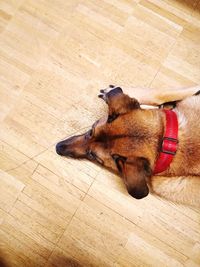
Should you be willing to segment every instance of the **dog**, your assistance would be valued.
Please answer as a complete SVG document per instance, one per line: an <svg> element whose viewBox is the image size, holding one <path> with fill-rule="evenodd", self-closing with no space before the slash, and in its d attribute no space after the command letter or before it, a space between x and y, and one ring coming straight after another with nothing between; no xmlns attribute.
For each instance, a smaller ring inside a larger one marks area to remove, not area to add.
<svg viewBox="0 0 200 267"><path fill-rule="evenodd" d="M106 89L102 89L99 96L108 104L108 115L100 119L93 124L90 130L81 135L71 137L63 141L59 142L56 146L56 151L58 155L76 158L85 158L102 166L118 174L122 177L128 192L133 198L140 199L145 197L151 192L171 201L194 206L200 207L200 86L177 90L161 91L152 89L134 88L123 90L119 87L111 85Z"/></svg>

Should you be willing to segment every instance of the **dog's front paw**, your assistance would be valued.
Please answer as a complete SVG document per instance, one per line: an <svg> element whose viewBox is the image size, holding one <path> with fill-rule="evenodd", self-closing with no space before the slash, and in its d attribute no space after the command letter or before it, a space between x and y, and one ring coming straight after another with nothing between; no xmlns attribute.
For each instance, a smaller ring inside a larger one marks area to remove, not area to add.
<svg viewBox="0 0 200 267"><path fill-rule="evenodd" d="M120 93L123 93L122 89L120 87L112 85L109 85L109 87L104 89L102 89L100 90L100 94L97 96L103 99L106 103L108 102L108 98Z"/></svg>

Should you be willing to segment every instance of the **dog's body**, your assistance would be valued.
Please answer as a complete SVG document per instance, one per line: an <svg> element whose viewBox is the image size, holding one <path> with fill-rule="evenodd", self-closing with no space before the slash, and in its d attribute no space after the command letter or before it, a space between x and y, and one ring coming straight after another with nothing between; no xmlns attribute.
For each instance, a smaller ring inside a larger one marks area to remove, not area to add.
<svg viewBox="0 0 200 267"><path fill-rule="evenodd" d="M200 206L200 137L200 95L189 97L178 103L174 110L177 115L178 119L179 129L178 137L179 141L177 153L172 162L167 170L153 177L151 181L153 191L159 195L171 200L180 202L185 203L189 203L198 206Z"/></svg>
<svg viewBox="0 0 200 267"><path fill-rule="evenodd" d="M146 196L150 190L163 197L177 202L200 206L200 104L200 94L197 93L200 88L196 87L174 91L159 93L152 89L148 91L143 89L136 90L132 89L127 89L128 94L136 95L139 101L124 94L119 87L110 86L108 90L101 90L100 97L104 99L108 105L109 109L108 116L96 122L90 131L83 135L72 137L57 144L57 153L61 155L70 156L77 158L85 158L97 162L122 176L127 187L129 194L138 199ZM177 114L178 122L178 138L179 142L177 152L168 169L159 174L153 175L156 160L157 160L166 124L166 118L162 109L142 109L139 103L144 104L159 105L166 102L172 102L177 104L173 111Z"/></svg>

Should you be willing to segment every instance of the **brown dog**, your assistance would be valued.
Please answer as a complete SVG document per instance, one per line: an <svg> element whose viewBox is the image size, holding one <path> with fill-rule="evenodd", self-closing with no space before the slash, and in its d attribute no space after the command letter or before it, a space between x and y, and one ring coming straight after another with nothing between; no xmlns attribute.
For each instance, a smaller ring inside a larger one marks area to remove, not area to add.
<svg viewBox="0 0 200 267"><path fill-rule="evenodd" d="M167 91L160 93L156 90L138 88L125 90L136 97L132 98L125 94L120 87L109 86L109 88L101 91L100 97L103 98L108 105L108 116L95 122L90 130L83 135L75 136L58 143L55 149L59 155L68 156L75 158L86 158L103 166L121 175L129 193L134 197L138 199L142 198L148 195L149 189L159 195L166 198L177 202L200 206L200 95L199 86L195 87L173 91ZM163 172L153 175L156 162L159 156L163 141L163 137L166 129L166 116L162 109L155 108L145 109L141 108L141 104L159 105L166 103L175 106L174 111L177 116L178 122L178 148L176 153L166 153L171 154L175 154L169 167Z"/></svg>

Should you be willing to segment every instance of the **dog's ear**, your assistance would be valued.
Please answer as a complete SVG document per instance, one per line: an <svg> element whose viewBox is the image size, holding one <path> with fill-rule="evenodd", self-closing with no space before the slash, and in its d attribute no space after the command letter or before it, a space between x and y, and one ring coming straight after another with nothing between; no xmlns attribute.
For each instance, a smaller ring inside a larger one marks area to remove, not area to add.
<svg viewBox="0 0 200 267"><path fill-rule="evenodd" d="M127 159L123 157L115 155L115 161L119 171L122 175L123 178L129 194L134 197L134 198L139 199L146 197L148 195L149 191L147 184L148 179L151 177L152 173L149 162L146 158L140 157L133 158Z"/></svg>

